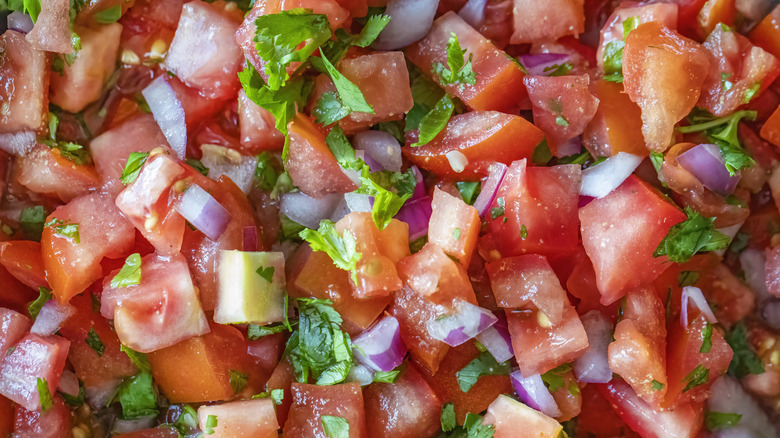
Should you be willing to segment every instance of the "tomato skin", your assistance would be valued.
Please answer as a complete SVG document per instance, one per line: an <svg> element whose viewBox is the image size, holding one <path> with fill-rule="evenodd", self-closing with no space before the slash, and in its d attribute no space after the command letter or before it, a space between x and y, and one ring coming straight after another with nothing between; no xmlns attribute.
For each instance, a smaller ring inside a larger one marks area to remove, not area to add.
<svg viewBox="0 0 780 438"><path fill-rule="evenodd" d="M36 289L39 287L48 287L45 276L45 271L42 253L42 248L40 242L16 240L18 241L9 241L0 243L0 263L16 278L30 288Z"/></svg>
<svg viewBox="0 0 780 438"><path fill-rule="evenodd" d="M557 421L562 422L570 420L576 417L581 413L582 409L583 398L581 394L581 390L573 371L570 370L562 375L563 385L556 390L551 392L552 395L562 413L560 417L554 417Z"/></svg>
<svg viewBox="0 0 780 438"><path fill-rule="evenodd" d="M24 34L14 31L6 31L0 37L0 45L3 49L4 55L0 61L0 91L0 99L9 105L7 111L3 111L0 115L0 133L12 133L25 130L45 131L46 115L48 110L47 93L49 78L48 58L45 52L36 50L27 41ZM8 139L0 135L0 143L7 152L17 152L9 149Z"/></svg>
<svg viewBox="0 0 780 438"><path fill-rule="evenodd" d="M749 35L750 40L755 44L763 48L776 57L780 57L780 5L778 5L755 26Z"/></svg>
<svg viewBox="0 0 780 438"><path fill-rule="evenodd" d="M499 162L509 165L513 161L531 157L535 148L545 135L541 130L521 117L492 111L473 111L452 117L443 131L429 143L418 147L404 146L403 153L412 163L441 177L455 178L459 180L476 180L487 174L492 163ZM449 151L458 151L465 155L468 160L468 164L463 172L458 173L453 170L446 156Z"/></svg>
<svg viewBox="0 0 780 438"><path fill-rule="evenodd" d="M639 108L623 91L623 85L603 80L597 80L591 83L591 92L599 101L599 105L592 119L583 132L583 143L593 157L604 156L612 156L620 152L625 152L640 156L645 156L649 153L644 144L644 139L641 133L641 112Z"/></svg>
<svg viewBox="0 0 780 438"><path fill-rule="evenodd" d="M454 12L448 12L435 20L429 34L423 39L407 47L406 54L413 63L436 82L442 85L439 75L431 73L433 67L438 63L447 64L446 46L452 33L456 34L462 49L467 50L466 59L472 56L472 66L476 76L476 84L452 84L443 86L449 93L459 98L471 108L478 111L509 111L527 95L522 83L524 74L521 68L506 57L506 54L495 46Z"/></svg>
<svg viewBox="0 0 780 438"><path fill-rule="evenodd" d="M429 438L436 435L440 430L441 401L437 395L415 367L407 363L394 384L382 383L372 383L363 389L363 395L366 414L368 436L380 438Z"/></svg>
<svg viewBox="0 0 780 438"><path fill-rule="evenodd" d="M649 22L640 25L626 37L623 59L624 88L629 96L642 110L642 130L648 149L661 153L669 147L674 132L674 125L689 113L699 99L701 87L709 70L709 62L703 48L699 44L680 35L656 22Z"/></svg>
<svg viewBox="0 0 780 438"><path fill-rule="evenodd" d="M483 412L497 396L503 393L512 393L513 389L508 375L486 376L481 377L471 388L468 392L463 392L460 388L457 378L456 373L481 354L473 342L467 342L459 346L450 348L447 354L442 361L438 371L434 374L423 368L420 373L443 403L453 402L458 423L462 424L468 412Z"/></svg>
<svg viewBox="0 0 780 438"><path fill-rule="evenodd" d="M52 392L53 398L53 402L52 407L43 414L38 410L28 410L20 405L16 406L14 414L14 436L21 436L41 438L66 438L70 436L71 426L70 409L66 407L60 396Z"/></svg>
<svg viewBox="0 0 780 438"><path fill-rule="evenodd" d="M64 367L68 353L69 341L61 337L52 335L43 337L35 334L28 334L15 345L15 349L4 357L0 363L0 393L11 400L29 410L34 411L40 409L40 400L37 387L37 378L44 378L48 385L50 393L54 394L58 386L60 376Z"/></svg>
<svg viewBox="0 0 780 438"><path fill-rule="evenodd" d="M400 277L404 280L404 284L430 302L441 306L452 307L456 301L463 300L476 305L476 298L465 267L457 263L444 253L443 249L434 243L429 242L418 252L400 261L397 266Z"/></svg>
<svg viewBox="0 0 780 438"><path fill-rule="evenodd" d="M436 373L449 348L444 342L434 339L429 335L426 323L444 312L444 308L430 301L423 295L412 290L407 285L401 290L394 293L393 302L388 311L392 315L398 320L402 339L407 346L413 359L425 369L432 373Z"/></svg>
<svg viewBox="0 0 780 438"><path fill-rule="evenodd" d="M5 267L0 266L0 282L3 286L0 290L0 306L5 307L23 313L27 313L27 306L38 297L38 292L28 287L15 278Z"/></svg>
<svg viewBox="0 0 780 438"><path fill-rule="evenodd" d="M239 92L239 110L240 142L242 150L252 154L256 154L268 150L281 150L284 144L284 137L282 133L276 129L274 116L265 109L259 106L249 99L242 88Z"/></svg>
<svg viewBox="0 0 780 438"><path fill-rule="evenodd" d="M670 265L665 257L654 258L652 254L672 226L687 219L685 214L665 199L654 189L637 177L632 175L619 187L604 198L594 200L579 210L583 246L593 264L596 275L598 288L602 295L601 304L608 305L615 302L629 291L651 282Z"/></svg>
<svg viewBox="0 0 780 438"><path fill-rule="evenodd" d="M198 410L198 419L201 430L206 430L208 416L213 415L218 418L218 425L212 429L214 438L277 438L279 427L277 422L273 400L269 398L230 402L221 405L201 406Z"/></svg>
<svg viewBox="0 0 780 438"><path fill-rule="evenodd" d="M583 0L556 0L545 2L537 2L533 0L514 0L514 32L510 40L511 44L531 43L541 40L555 40L565 36L576 36L584 31L585 20Z"/></svg>
<svg viewBox="0 0 780 438"><path fill-rule="evenodd" d="M7 351L21 339L22 339L32 326L32 321L26 316L18 312L8 309L0 307L0 357L5 357Z"/></svg>
<svg viewBox="0 0 780 438"><path fill-rule="evenodd" d="M276 389L280 389L284 392L284 397L281 404L276 407L276 414L278 424L282 425L286 424L290 408L292 404L291 385L295 380L295 375L293 367L286 358L278 362L266 385L266 393Z"/></svg>
<svg viewBox="0 0 780 438"><path fill-rule="evenodd" d="M14 425L14 403L8 399L0 395L0 436L10 436Z"/></svg>
<svg viewBox="0 0 780 438"><path fill-rule="evenodd" d="M85 195L99 186L99 179L94 167L90 165L79 165L62 156L59 150L51 149L44 145L38 144L16 162L18 183L34 192L52 196L66 203L79 196Z"/></svg>
<svg viewBox="0 0 780 438"><path fill-rule="evenodd" d="M484 425L494 425L495 429L494 438L516 438L559 437L562 431L562 427L557 421L511 397L501 394L489 406L483 420Z"/></svg>
<svg viewBox="0 0 780 438"><path fill-rule="evenodd" d="M628 427L612 408L609 403L601 394L595 385L587 385L581 389L582 399L582 411L578 417L575 435L576 438L596 437L597 438L621 437L632 438L639 438L639 435Z"/></svg>
<svg viewBox="0 0 780 438"><path fill-rule="evenodd" d="M435 187L432 205L432 214L429 224L428 241L437 244L449 255L456 258L464 266L468 266L477 243L481 225L479 215L475 208L467 204L459 197L453 196Z"/></svg>
<svg viewBox="0 0 780 438"><path fill-rule="evenodd" d="M480 252L486 260L494 260L503 257L532 253L551 255L569 252L576 248L578 239L576 214L578 201L581 169L576 165L561 165L550 167L529 167L524 159L512 163L507 172L490 209L489 215L486 219L487 229L479 244ZM504 201L504 214L500 215L499 198ZM496 218L492 217L496 211Z"/></svg>
<svg viewBox="0 0 780 438"><path fill-rule="evenodd" d="M760 133L760 137L776 146L780 146L780 105L771 114L770 116L761 127Z"/></svg>
<svg viewBox="0 0 780 438"><path fill-rule="evenodd" d="M307 438L325 436L322 428L321 415L339 416L346 419L349 424L349 438L367 438L364 404L362 394L359 383L347 383L330 386L320 386L301 383L292 383L291 387L292 399L292 405L283 432L284 436Z"/></svg>

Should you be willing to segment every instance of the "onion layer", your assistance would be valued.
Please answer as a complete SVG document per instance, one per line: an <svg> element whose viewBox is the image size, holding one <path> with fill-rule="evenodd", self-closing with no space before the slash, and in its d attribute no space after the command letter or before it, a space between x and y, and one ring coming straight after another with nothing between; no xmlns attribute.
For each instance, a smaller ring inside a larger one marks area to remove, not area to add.
<svg viewBox="0 0 780 438"><path fill-rule="evenodd" d="M387 132L375 130L369 130L355 134L353 143L356 150L361 150L365 152L366 158L370 158L382 168L377 170L386 170L396 172L401 171L402 161L401 147L396 139ZM367 164L371 167L371 163L367 160Z"/></svg>
<svg viewBox="0 0 780 438"><path fill-rule="evenodd" d="M459 16L470 25L478 30L485 20L485 8L488 0L469 0L458 13Z"/></svg>
<svg viewBox="0 0 780 438"><path fill-rule="evenodd" d="M708 144L699 144L677 156L676 159L680 166L689 172L701 182L707 189L724 196L731 194L736 187L741 177L740 175L731 175L726 168L720 151L718 145Z"/></svg>
<svg viewBox="0 0 780 438"><path fill-rule="evenodd" d="M687 327L689 322L688 311L688 307L689 301L692 301L710 323L716 323L717 319L712 311L703 294L700 288L692 286L687 286L682 289L681 304L681 311L680 320L683 327Z"/></svg>
<svg viewBox="0 0 780 438"><path fill-rule="evenodd" d="M413 241L428 234L428 227L432 212L432 199L427 196L407 201L399 211L395 218L409 224L409 240Z"/></svg>
<svg viewBox="0 0 780 438"><path fill-rule="evenodd" d="M438 6L439 0L388 0L385 12L391 19L387 26L381 32L374 45L379 50L395 50L409 45L423 38L430 31Z"/></svg>
<svg viewBox="0 0 780 438"><path fill-rule="evenodd" d="M160 75L141 92L150 108L153 116L172 148L176 153L179 159L184 159L186 153L187 139L187 128L185 120L185 114L182 105L175 92L166 79L164 75Z"/></svg>
<svg viewBox="0 0 780 438"><path fill-rule="evenodd" d="M591 383L607 383L612 379L613 375L608 362L608 346L612 339L613 329L612 325L603 315L599 310L592 310L582 316L581 320L587 334L589 346L585 353L579 358L574 361L573 368L575 375L579 381Z"/></svg>
<svg viewBox="0 0 780 438"><path fill-rule="evenodd" d="M445 343L450 346L458 346L473 338L495 324L498 320L494 314L488 310L474 305L464 301L458 301L455 305L454 313L442 315L427 322L427 329L430 336Z"/></svg>
<svg viewBox="0 0 780 438"><path fill-rule="evenodd" d="M407 351L407 347L401 338L399 322L392 316L386 316L373 326L362 333L352 341L354 355L358 361L372 370L385 372L390 371L400 365Z"/></svg>
<svg viewBox="0 0 780 438"><path fill-rule="evenodd" d="M225 231L231 219L230 213L213 197L208 192L197 185L192 184L184 193L181 200L176 207L177 211L193 226L213 241L217 241Z"/></svg>
<svg viewBox="0 0 780 438"><path fill-rule="evenodd" d="M55 300L50 300L44 304L36 318L29 332L43 336L54 334L59 330L64 322L76 312L75 306L67 304L63 305Z"/></svg>
<svg viewBox="0 0 780 438"><path fill-rule="evenodd" d="M546 386L539 374L527 377L524 377L521 372L518 370L510 374L510 379L517 394L523 403L551 417L560 417L562 414L555 400Z"/></svg>
<svg viewBox="0 0 780 438"><path fill-rule="evenodd" d="M319 199L310 197L302 192L291 192L283 195L280 202L280 211L292 220L306 227L310 228L317 229L321 220L331 217L342 197L337 194L329 194Z"/></svg>
<svg viewBox="0 0 780 438"><path fill-rule="evenodd" d="M482 185L480 193L474 203L474 205L481 218L488 211L489 207L495 199L499 188L502 183L508 167L502 163L496 162L491 165L488 176L484 183Z"/></svg>
<svg viewBox="0 0 780 438"><path fill-rule="evenodd" d="M17 11L15 11L7 16L7 29L16 31L25 34L29 33L33 28L34 24L30 16L24 13Z"/></svg>
<svg viewBox="0 0 780 438"><path fill-rule="evenodd" d="M530 75L543 76L548 76L558 68L556 67L564 64L569 61L570 56L566 54L552 53L540 53L538 54L527 54L519 57L519 61L523 65Z"/></svg>
<svg viewBox="0 0 780 438"><path fill-rule="evenodd" d="M491 354L495 358L497 362L504 362L514 357L514 352L509 332L505 323L500 320L495 324L476 336L476 338Z"/></svg>
<svg viewBox="0 0 780 438"><path fill-rule="evenodd" d="M610 193L624 182L634 171L642 161L642 157L622 152L608 158L603 162L582 171L582 183L580 191L580 195L601 198Z"/></svg>

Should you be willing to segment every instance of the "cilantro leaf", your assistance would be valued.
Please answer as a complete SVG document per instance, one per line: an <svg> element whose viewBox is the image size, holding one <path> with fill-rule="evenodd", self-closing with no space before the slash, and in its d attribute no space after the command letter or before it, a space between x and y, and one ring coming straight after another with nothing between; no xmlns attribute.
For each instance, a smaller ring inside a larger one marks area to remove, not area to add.
<svg viewBox="0 0 780 438"><path fill-rule="evenodd" d="M357 86L338 71L334 65L330 62L325 54L321 52L321 56L322 62L328 74L331 78L338 92L340 100L343 102L343 105L353 111L363 112L367 113L374 114L373 107L367 103L363 94Z"/></svg>
<svg viewBox="0 0 780 438"><path fill-rule="evenodd" d="M111 7L105 9L94 14L93 17L96 22L103 24L109 24L117 22L121 18L122 14L122 6L118 4Z"/></svg>
<svg viewBox="0 0 780 438"><path fill-rule="evenodd" d="M380 14L374 14L369 16L365 25L359 34L351 41L351 45L362 47L367 47L375 41L379 34L387 25L391 19L390 15Z"/></svg>
<svg viewBox="0 0 780 438"><path fill-rule="evenodd" d="M489 375L506 375L511 371L511 367L508 362L498 363L492 355L488 352L483 352L463 368L456 373L457 381L462 392L468 392L481 377Z"/></svg>
<svg viewBox="0 0 780 438"><path fill-rule="evenodd" d="M743 321L739 321L734 327L725 337L725 339L734 352L732 360L729 366L728 373L737 378L742 378L749 374L762 374L765 370L762 361L753 350L747 338L747 331Z"/></svg>
<svg viewBox="0 0 780 438"><path fill-rule="evenodd" d="M214 415L208 415L206 421L204 434L209 435L213 434L214 432L213 428L217 427L218 425L218 420L216 416Z"/></svg>
<svg viewBox="0 0 780 438"><path fill-rule="evenodd" d="M441 417L440 421L442 430L445 432L449 432L453 430L458 427L456 416L453 403L450 402L445 404L442 408Z"/></svg>
<svg viewBox="0 0 780 438"><path fill-rule="evenodd" d="M175 429L183 436L189 435L198 430L198 426L197 413L195 409L188 405L185 404L180 406L182 410L178 417L174 423L165 423L169 426Z"/></svg>
<svg viewBox="0 0 780 438"><path fill-rule="evenodd" d="M737 111L727 116L717 118L705 110L696 107L687 118L690 125L677 127L677 131L684 133L703 132L711 142L718 145L726 167L733 176L737 170L753 166L755 163L753 159L741 146L738 136L738 126L741 119L755 120L757 112L746 110Z"/></svg>
<svg viewBox="0 0 780 438"><path fill-rule="evenodd" d="M248 374L240 371L231 369L229 372L229 378L230 384L234 394L240 393L246 386L249 378Z"/></svg>
<svg viewBox="0 0 780 438"><path fill-rule="evenodd" d="M403 206L406 201L412 196L413 187L410 189L407 183L402 191L395 188L388 188L392 183L384 182L384 185L380 180L385 173L383 172L370 173L367 165L364 165L360 176L361 182L361 187L356 191L360 193L368 194L374 197L374 203L372 207L372 218L379 230L383 230ZM399 178L403 179L406 174L392 173L391 178Z"/></svg>
<svg viewBox="0 0 780 438"><path fill-rule="evenodd" d="M444 96L445 92L434 82L415 68L410 73L411 88L414 104L413 108L407 113L405 120L405 131L408 132L419 128L420 121L425 115L429 113L439 100ZM403 143L403 138L398 142Z"/></svg>
<svg viewBox="0 0 780 438"><path fill-rule="evenodd" d="M283 332L289 330L284 324L280 324L271 326L262 326L255 324L249 324L248 329L248 338L251 340L256 340L262 337L273 334Z"/></svg>
<svg viewBox="0 0 780 438"><path fill-rule="evenodd" d="M481 181L461 181L456 183L456 186L464 202L469 205L473 205L481 191Z"/></svg>
<svg viewBox="0 0 780 438"><path fill-rule="evenodd" d="M351 109L343 104L338 96L335 92L330 91L323 93L311 113L316 117L315 121L325 126L330 125L346 117L351 113Z"/></svg>
<svg viewBox="0 0 780 438"><path fill-rule="evenodd" d="M36 382L41 410L42 414L48 410L52 407L53 403L53 399L49 389L49 386L46 379L38 377Z"/></svg>
<svg viewBox="0 0 780 438"><path fill-rule="evenodd" d="M118 401L122 407L122 417L127 420L137 419L139 418L158 414L157 398L157 394L153 384L153 380L152 375L148 372L142 372L126 379L120 384L114 397L113 401Z"/></svg>
<svg viewBox="0 0 780 438"><path fill-rule="evenodd" d="M320 418L323 430L325 434L328 438L349 438L349 424L346 418L326 415L322 415Z"/></svg>
<svg viewBox="0 0 780 438"><path fill-rule="evenodd" d="M388 383L392 384L396 382L400 374L400 370L397 369L385 372L380 371L375 373L374 377L372 381L374 383Z"/></svg>
<svg viewBox="0 0 780 438"><path fill-rule="evenodd" d="M358 252L355 237L349 230L345 231L341 237L336 230L332 221L326 219L321 221L318 230L306 229L302 230L299 235L302 239L308 242L314 251L322 251L328 254L336 266L351 273L354 282L356 281L357 267L357 263L360 259L362 254Z"/></svg>
<svg viewBox="0 0 780 438"><path fill-rule="evenodd" d="M550 392L555 392L561 388L565 387L564 375L572 369L571 364L564 364L555 368L544 373L541 377L543 381L548 388Z"/></svg>
<svg viewBox="0 0 780 438"><path fill-rule="evenodd" d="M660 243L652 255L656 257L667 255L670 261L678 263L685 263L699 251L714 251L726 248L729 244L730 238L717 230L713 226L714 218L706 218L687 206L685 210L688 217L685 221L672 226L668 233Z"/></svg>
<svg viewBox="0 0 780 438"><path fill-rule="evenodd" d="M472 63L473 55L469 54L468 62L465 57L466 50L461 48L457 35L452 31L446 47L447 51L447 67L440 63L434 63L432 72L438 76L442 85L461 84L476 84L476 76L473 70Z"/></svg>
<svg viewBox="0 0 780 438"><path fill-rule="evenodd" d="M445 94L428 113L423 116L419 122L419 140L411 145L413 147L423 146L433 140L446 126L454 110L454 103L450 97Z"/></svg>
<svg viewBox="0 0 780 438"><path fill-rule="evenodd" d="M124 351L131 361L140 371L146 373L150 373L151 367L147 354L138 352L129 348L122 344L120 347L120 351Z"/></svg>
<svg viewBox="0 0 780 438"><path fill-rule="evenodd" d="M328 147L340 165L345 168L354 169L358 166L358 160L356 159L355 152L346 136L339 125L333 127L326 137L325 140Z"/></svg>
<svg viewBox="0 0 780 438"><path fill-rule="evenodd" d="M608 81L622 83L623 81L623 74L622 70L623 64L623 54L625 46L625 39L631 31L635 29L639 24L638 17L634 16L626 19L623 23L623 40L614 40L607 43L604 52L603 66L605 75L604 79Z"/></svg>
<svg viewBox="0 0 780 438"><path fill-rule="evenodd" d="M711 349L712 345L712 341L711 339L713 331L712 323L706 323L702 331L703 341L702 339L702 344L699 351L701 353L709 353Z"/></svg>
<svg viewBox="0 0 780 438"><path fill-rule="evenodd" d="M467 431L467 438L490 438L494 436L495 430L495 426L491 425L482 425L483 418L480 415L469 412L464 420L463 428Z"/></svg>
<svg viewBox="0 0 780 438"><path fill-rule="evenodd" d="M653 379L651 383L651 389L655 391L659 391L663 389L665 386L666 385L662 383L654 379Z"/></svg>
<svg viewBox="0 0 780 438"><path fill-rule="evenodd" d="M185 163L194 169L197 170L200 174L204 176L208 176L209 170L202 162L202 161L191 158L185 159Z"/></svg>
<svg viewBox="0 0 780 438"><path fill-rule="evenodd" d="M125 167L120 178L121 182L126 185L135 181L140 173L142 167L148 158L149 154L150 153L132 152L129 156Z"/></svg>
<svg viewBox="0 0 780 438"><path fill-rule="evenodd" d="M686 384L682 392L684 393L694 388L703 384L707 383L709 379L709 369L705 368L702 364L698 364L681 382Z"/></svg>
<svg viewBox="0 0 780 438"><path fill-rule="evenodd" d="M281 405L284 399L284 389L274 389L269 392L264 392L252 396L252 399L265 398L271 398L275 405Z"/></svg>
<svg viewBox="0 0 780 438"><path fill-rule="evenodd" d="M264 71L268 78L268 87L272 90L279 90L291 78L286 68L294 62L304 63L319 47L330 39L332 35L330 25L326 16L321 14L312 14L310 10L300 8L277 13L259 16L255 21L257 28L255 37L256 47L259 55L265 62Z"/></svg>
<svg viewBox="0 0 780 438"><path fill-rule="evenodd" d="M40 241L42 232L47 214L43 206L41 205L37 205L33 207L27 207L21 210L19 221L20 226L26 238L30 240Z"/></svg>
<svg viewBox="0 0 780 438"><path fill-rule="evenodd" d="M23 0L23 12L29 15L34 23L36 22L39 15L41 11L41 0Z"/></svg>
<svg viewBox="0 0 780 438"><path fill-rule="evenodd" d="M101 340L99 336L92 326L85 339L86 344L91 348L97 353L98 357L100 357L104 354L105 350L105 346Z"/></svg>
<svg viewBox="0 0 780 438"><path fill-rule="evenodd" d="M72 407L79 407L83 405L85 400L86 395L86 391L82 381L78 379L79 386L79 390L77 395L68 394L62 391L57 391L60 395L65 403Z"/></svg>
<svg viewBox="0 0 780 438"><path fill-rule="evenodd" d="M263 267L261 266L256 270L257 274L267 281L268 283L272 283L274 272L275 274L275 268L273 267Z"/></svg>
<svg viewBox="0 0 780 438"><path fill-rule="evenodd" d="M93 162L88 150L81 145L72 142L44 140L42 142L50 148L50 149L55 150L64 158L72 162L77 165L87 165Z"/></svg>
<svg viewBox="0 0 780 438"><path fill-rule="evenodd" d="M142 265L142 260L139 253L134 253L127 257L123 266L117 274L113 278L110 283L110 287L115 288L127 287L140 284L142 273L141 269Z"/></svg>
<svg viewBox="0 0 780 438"><path fill-rule="evenodd" d="M266 150L258 156L258 162L255 171L255 182L257 186L266 191L269 191L273 189L279 177L279 175L273 165L271 155Z"/></svg>
<svg viewBox="0 0 780 438"><path fill-rule="evenodd" d="M742 414L710 411L705 415L705 422L707 429L713 431L729 428L737 425L742 417Z"/></svg>
<svg viewBox="0 0 780 438"><path fill-rule="evenodd" d="M28 311L32 319L35 320L44 304L53 298L50 290L44 287L38 287L39 295L37 299L28 305Z"/></svg>

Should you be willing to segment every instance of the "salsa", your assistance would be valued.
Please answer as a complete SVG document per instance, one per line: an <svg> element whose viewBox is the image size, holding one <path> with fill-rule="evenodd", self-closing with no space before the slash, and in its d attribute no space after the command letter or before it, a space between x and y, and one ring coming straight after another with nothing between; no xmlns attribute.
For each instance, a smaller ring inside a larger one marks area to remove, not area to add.
<svg viewBox="0 0 780 438"><path fill-rule="evenodd" d="M780 5L758 0L685 0L636 2L600 0L0 0L0 436L53 438L344 437L360 438L773 437L780 435Z"/></svg>

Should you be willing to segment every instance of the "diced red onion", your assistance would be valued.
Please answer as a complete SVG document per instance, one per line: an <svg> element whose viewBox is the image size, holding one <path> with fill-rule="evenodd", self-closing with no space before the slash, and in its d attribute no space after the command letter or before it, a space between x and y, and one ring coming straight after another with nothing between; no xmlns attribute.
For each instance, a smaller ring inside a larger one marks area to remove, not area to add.
<svg viewBox="0 0 780 438"><path fill-rule="evenodd" d="M123 434L135 432L140 430L152 428L156 422L156 416L148 416L132 420L116 419L113 425L112 432L114 434Z"/></svg>
<svg viewBox="0 0 780 438"><path fill-rule="evenodd" d="M213 197L208 192L197 185L193 184L187 188L176 208L180 215L210 239L217 242L226 229L231 219L230 213Z"/></svg>
<svg viewBox="0 0 780 438"><path fill-rule="evenodd" d="M741 221L743 222L727 227L721 228L716 229L716 230L729 237L729 241L733 240L733 239L742 227L745 221ZM727 249L728 248L723 249L714 251L714 253L720 256L724 255Z"/></svg>
<svg viewBox="0 0 780 438"><path fill-rule="evenodd" d="M551 53L540 53L538 54L531 54L521 55L519 58L521 64L523 65L530 75L547 76L558 68L554 66L559 66L569 61L571 56L567 54Z"/></svg>
<svg viewBox="0 0 780 438"><path fill-rule="evenodd" d="M355 149L364 151L366 155L365 160L369 158L381 166L381 170L386 170L396 172L401 171L402 161L401 147L396 139L387 132L375 130L369 130L356 133L353 141ZM368 160L365 162L371 166Z"/></svg>
<svg viewBox="0 0 780 438"><path fill-rule="evenodd" d="M362 364L355 364L350 370L346 380L348 382L358 382L362 386L366 386L372 383L374 378L375 371L366 366Z"/></svg>
<svg viewBox="0 0 780 438"><path fill-rule="evenodd" d="M579 381L591 383L607 383L612 379L613 375L608 362L608 346L611 341L613 333L613 326L603 315L599 310L592 310L582 316L581 320L587 335L589 346L585 353L573 362L573 370L575 375Z"/></svg>
<svg viewBox="0 0 780 438"><path fill-rule="evenodd" d="M331 217L342 198L340 194L329 194L319 199L310 197L302 192L291 192L283 195L280 202L280 211L292 220L306 227L310 228L317 229L321 220Z"/></svg>
<svg viewBox="0 0 780 438"><path fill-rule="evenodd" d="M753 248L746 248L740 255L739 260L745 275L745 280L756 296L756 302L760 302L765 299L771 297L766 284L765 278L766 260L766 256L764 250L757 250Z"/></svg>
<svg viewBox="0 0 780 438"><path fill-rule="evenodd" d="M426 192L423 175L420 170L416 166L412 166L411 168L415 176L416 181L416 185L414 191L410 200L413 200L425 197L426 196Z"/></svg>
<svg viewBox="0 0 780 438"><path fill-rule="evenodd" d="M187 143L187 128L185 120L185 114L182 105L175 92L166 79L165 75L161 75L152 81L146 88L142 90L142 94L151 110L153 116L172 148L180 159L185 159Z"/></svg>
<svg viewBox="0 0 780 438"><path fill-rule="evenodd" d="M258 158L255 156L249 156L243 155L234 149L212 144L203 144L201 147L202 155L201 162L208 170L208 177L214 180L225 174L228 177L247 195L253 186Z"/></svg>
<svg viewBox="0 0 780 438"><path fill-rule="evenodd" d="M7 29L16 31L25 34L29 33L33 28L34 24L30 16L24 13L17 11L15 11L7 16Z"/></svg>
<svg viewBox="0 0 780 438"><path fill-rule="evenodd" d="M407 201L395 216L395 218L409 225L409 240L413 241L428 234L428 226L432 213L432 199L427 196Z"/></svg>
<svg viewBox="0 0 780 438"><path fill-rule="evenodd" d="M53 334L59 330L64 322L76 312L75 306L67 304L63 305L55 300L50 300L44 304L35 320L30 332L36 334L44 336Z"/></svg>
<svg viewBox="0 0 780 438"><path fill-rule="evenodd" d="M259 237L258 230L256 226L248 226L243 228L242 232L243 234L243 251L257 251L259 248Z"/></svg>
<svg viewBox="0 0 780 438"><path fill-rule="evenodd" d="M354 355L357 361L375 371L390 371L400 365L406 354L407 348L400 336L400 327L396 318L392 316L386 316L375 324L352 341Z"/></svg>
<svg viewBox="0 0 780 438"><path fill-rule="evenodd" d="M780 299L771 299L766 301L762 304L763 308L761 313L763 318L769 326L776 330L780 330Z"/></svg>
<svg viewBox="0 0 780 438"><path fill-rule="evenodd" d="M356 158L364 161L368 165L370 172L376 172L380 171L385 170L381 164L375 160L363 150L355 150L355 154Z"/></svg>
<svg viewBox="0 0 780 438"><path fill-rule="evenodd" d="M695 177L708 189L714 192L726 196L733 192L742 176L738 175L730 175L726 168L721 154L717 145L709 144L699 144L679 155L676 159L680 166L689 172Z"/></svg>
<svg viewBox="0 0 780 438"><path fill-rule="evenodd" d="M106 406L113 398L116 394L117 387L122 381L118 379L116 380L108 380L100 383L99 386L89 386L85 385L86 399L89 405L98 410L99 410Z"/></svg>
<svg viewBox="0 0 780 438"><path fill-rule="evenodd" d="M730 376L725 375L719 377L712 385L710 389L710 396L707 400L707 409L712 412L735 413L743 416L737 426L745 427L751 430L752 434L739 436L762 437L773 437L774 427L766 413L761 407L754 397L747 393L739 381Z"/></svg>
<svg viewBox="0 0 780 438"><path fill-rule="evenodd" d="M450 314L441 315L427 323L427 329L430 336L451 346L457 346L473 338L495 324L498 320L494 314L488 310L474 305L464 301L458 301L454 307L454 311Z"/></svg>
<svg viewBox="0 0 780 438"><path fill-rule="evenodd" d="M689 321L688 314L688 307L689 301L692 301L710 323L716 323L717 319L712 311L703 294L700 288L693 286L687 286L682 289L681 304L681 323L684 328L688 326Z"/></svg>
<svg viewBox="0 0 780 438"><path fill-rule="evenodd" d="M556 148L555 157L561 158L577 154L582 150L582 143L580 135L572 138L561 144L558 144Z"/></svg>
<svg viewBox="0 0 780 438"><path fill-rule="evenodd" d="M478 30L485 20L485 7L487 3L487 0L469 0L458 13L459 16L470 25Z"/></svg>
<svg viewBox="0 0 780 438"><path fill-rule="evenodd" d="M80 389L79 381L76 375L72 371L65 369L61 374L57 389L61 392L76 397L79 395Z"/></svg>
<svg viewBox="0 0 780 438"><path fill-rule="evenodd" d="M387 26L381 31L374 45L377 50L396 50L414 43L427 35L431 28L438 6L439 0L388 0L385 12L391 19Z"/></svg>
<svg viewBox="0 0 780 438"><path fill-rule="evenodd" d="M480 193L475 201L473 205L477 210L481 218L488 211L489 207L493 202L502 183L508 167L502 163L496 162L491 165L488 176L484 183L482 184Z"/></svg>
<svg viewBox="0 0 780 438"><path fill-rule="evenodd" d="M555 400L539 374L525 378L518 369L510 374L511 381L516 392L521 401L530 407L539 411L550 417L560 417L562 414Z"/></svg>
<svg viewBox="0 0 780 438"><path fill-rule="evenodd" d="M595 199L594 197L588 196L579 196L578 201L578 208L581 208L587 205Z"/></svg>
<svg viewBox="0 0 780 438"><path fill-rule="evenodd" d="M514 357L514 353L510 335L505 323L500 320L495 324L476 336L476 338L491 354L497 362L504 362Z"/></svg>
<svg viewBox="0 0 780 438"><path fill-rule="evenodd" d="M590 167L582 171L582 182L580 192L581 195L601 198L610 193L619 186L629 177L642 161L642 157L620 151L618 154L608 158L600 164Z"/></svg>

